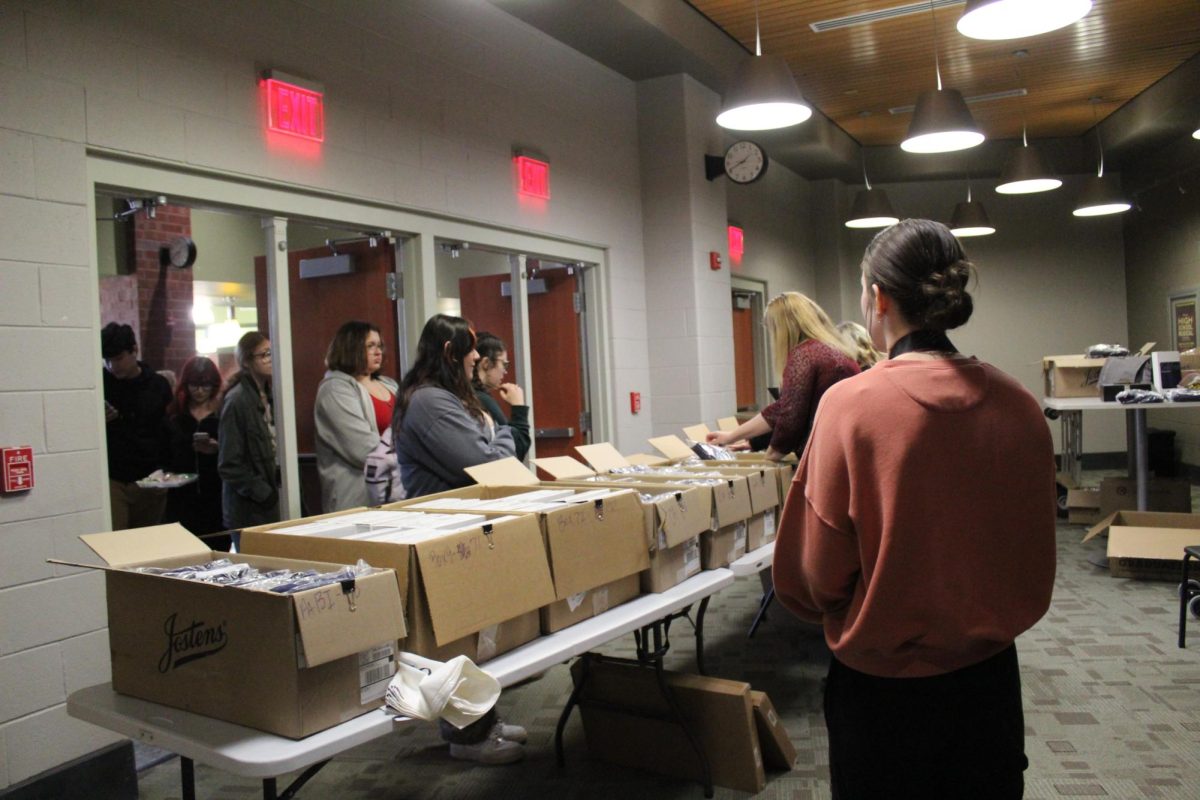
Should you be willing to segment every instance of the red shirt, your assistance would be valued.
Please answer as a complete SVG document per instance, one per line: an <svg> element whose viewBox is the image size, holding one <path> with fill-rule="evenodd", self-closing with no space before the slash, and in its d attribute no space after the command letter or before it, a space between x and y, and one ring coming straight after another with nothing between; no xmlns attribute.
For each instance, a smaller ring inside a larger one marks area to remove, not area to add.
<svg viewBox="0 0 1200 800"><path fill-rule="evenodd" d="M1055 573L1055 465L1050 433L1037 402L1017 381L979 360L905 360L885 360L863 374L837 384L826 393L782 515L774 557L774 584L780 601L800 617L823 624L829 646L840 661L861 672L884 677L921 677L953 671L995 655L1040 619L1049 606Z"/></svg>
<svg viewBox="0 0 1200 800"><path fill-rule="evenodd" d="M388 401L380 400L373 395L371 397L377 426L380 436L391 424L395 406L395 394L390 394Z"/></svg>
<svg viewBox="0 0 1200 800"><path fill-rule="evenodd" d="M860 372L857 363L839 351L817 340L807 339L790 349L781 382L779 399L762 410L762 416L772 427L770 446L779 453L801 453L808 438L819 401L827 389L835 383Z"/></svg>

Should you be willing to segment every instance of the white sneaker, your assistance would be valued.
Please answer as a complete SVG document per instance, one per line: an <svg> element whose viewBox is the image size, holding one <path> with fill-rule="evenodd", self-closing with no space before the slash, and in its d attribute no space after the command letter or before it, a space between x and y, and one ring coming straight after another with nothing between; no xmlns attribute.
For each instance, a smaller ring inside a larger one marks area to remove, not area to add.
<svg viewBox="0 0 1200 800"><path fill-rule="evenodd" d="M524 748L520 743L490 735L484 741L474 744L450 744L449 751L452 758L477 762L489 765L497 765L513 763L522 759L524 755Z"/></svg>
<svg viewBox="0 0 1200 800"><path fill-rule="evenodd" d="M489 737L493 737L505 739L512 742L523 744L527 742L528 736L526 729L519 725L507 724L498 720L489 732Z"/></svg>

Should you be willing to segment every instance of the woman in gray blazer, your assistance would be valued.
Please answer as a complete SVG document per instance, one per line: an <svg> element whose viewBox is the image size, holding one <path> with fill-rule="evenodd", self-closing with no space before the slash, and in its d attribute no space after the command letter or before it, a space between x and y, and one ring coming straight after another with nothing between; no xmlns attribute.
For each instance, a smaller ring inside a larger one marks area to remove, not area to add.
<svg viewBox="0 0 1200 800"><path fill-rule="evenodd" d="M322 499L322 511L326 513L369 504L364 475L365 460L391 422L394 411L397 386L395 381L380 374L383 362L384 350L380 328L368 322L350 321L340 327L330 344L325 361L328 370L319 386L315 402L316 452Z"/></svg>

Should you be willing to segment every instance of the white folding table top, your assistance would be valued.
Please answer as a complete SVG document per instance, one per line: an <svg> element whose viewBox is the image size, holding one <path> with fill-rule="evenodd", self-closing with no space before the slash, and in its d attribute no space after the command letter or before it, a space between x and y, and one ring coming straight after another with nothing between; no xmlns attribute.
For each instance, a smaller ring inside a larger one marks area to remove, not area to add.
<svg viewBox="0 0 1200 800"><path fill-rule="evenodd" d="M1200 403L1192 402L1172 402L1124 404L1113 401L1106 401L1097 397L1062 398L1044 397L1042 401L1045 407L1060 411L1116 410L1125 411L1143 410L1200 408Z"/></svg>
<svg viewBox="0 0 1200 800"><path fill-rule="evenodd" d="M117 693L106 683L76 691L67 698L68 715L242 777L272 778L336 756L346 750L418 721L376 710L297 741ZM725 588L735 580L730 569L707 570L662 593L644 595L586 621L528 643L483 665L503 686L508 686L686 607Z"/></svg>
<svg viewBox="0 0 1200 800"><path fill-rule="evenodd" d="M742 577L756 574L765 569L770 569L773 563L773 555L776 541L772 541L750 552L731 563L728 567L735 577Z"/></svg>

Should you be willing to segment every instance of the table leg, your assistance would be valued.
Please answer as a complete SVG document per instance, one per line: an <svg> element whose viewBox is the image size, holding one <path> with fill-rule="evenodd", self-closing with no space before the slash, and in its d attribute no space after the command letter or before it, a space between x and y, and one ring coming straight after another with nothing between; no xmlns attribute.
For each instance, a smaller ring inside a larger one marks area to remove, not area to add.
<svg viewBox="0 0 1200 800"><path fill-rule="evenodd" d="M1131 410L1133 417L1133 425L1135 432L1135 455L1137 498L1137 510L1142 511L1148 510L1148 440L1146 414L1146 410L1141 408Z"/></svg>
<svg viewBox="0 0 1200 800"><path fill-rule="evenodd" d="M192 759L180 755L181 781L181 792L182 800L195 800L194 763Z"/></svg>
<svg viewBox="0 0 1200 800"><path fill-rule="evenodd" d="M668 705L674 720L684 732L700 763L705 797L710 798L714 797L714 792L711 771L707 756L696 734L688 723L673 693L667 684L660 655L654 662L654 666L660 690Z"/></svg>
<svg viewBox="0 0 1200 800"><path fill-rule="evenodd" d="M761 599L759 608L753 620L747 635L748 638L752 638L762 621L766 620L766 612L775 597L775 590L773 585L770 590L765 593Z"/></svg>
<svg viewBox="0 0 1200 800"><path fill-rule="evenodd" d="M275 778L263 779L263 796L264 800L277 800L277 784Z"/></svg>
<svg viewBox="0 0 1200 800"><path fill-rule="evenodd" d="M695 626L696 654L697 670L700 675L706 675L704 663L704 646L703 627L705 614L709 603L710 597L706 595L702 600L698 609Z"/></svg>
<svg viewBox="0 0 1200 800"><path fill-rule="evenodd" d="M1189 601L1191 596L1189 589L1189 569L1190 553L1185 552L1182 567L1182 580L1179 588L1180 598L1180 608L1178 638L1178 648L1186 648L1185 640L1186 632L1186 619Z"/></svg>
<svg viewBox="0 0 1200 800"><path fill-rule="evenodd" d="M581 663L581 670L579 682L574 688L561 714L556 727L555 740L555 747L557 764L561 768L565 766L565 758L563 744L563 736L567 722L573 709L577 705L589 675L589 669L593 655L589 652L584 654L580 657Z"/></svg>

